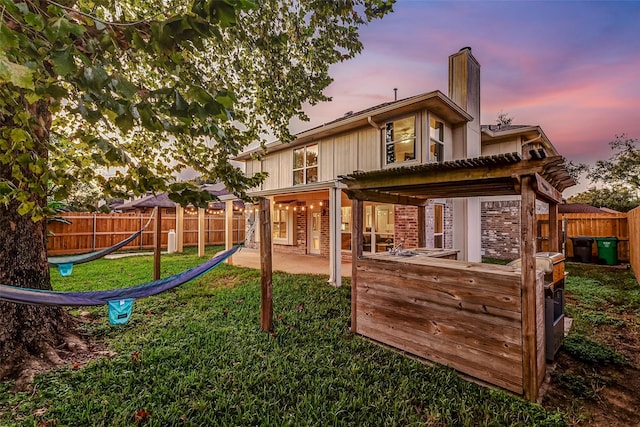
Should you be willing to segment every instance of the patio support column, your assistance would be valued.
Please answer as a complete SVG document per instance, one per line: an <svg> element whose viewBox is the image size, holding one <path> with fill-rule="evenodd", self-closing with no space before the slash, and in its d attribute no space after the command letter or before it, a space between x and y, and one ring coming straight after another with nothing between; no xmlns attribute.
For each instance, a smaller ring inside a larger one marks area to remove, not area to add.
<svg viewBox="0 0 640 427"><path fill-rule="evenodd" d="M481 220L480 199L477 197L471 197L464 199L455 199L453 202L453 248L460 250L460 254L461 260L476 262L481 262Z"/></svg>
<svg viewBox="0 0 640 427"><path fill-rule="evenodd" d="M363 236L362 232L363 228L363 200L352 199L351 236L352 266L352 276L351 281L352 285L351 298L351 332L357 333L357 261L362 256L363 240Z"/></svg>
<svg viewBox="0 0 640 427"><path fill-rule="evenodd" d="M560 252L560 242L559 240L560 236L558 224L558 204L551 202L549 204L549 252Z"/></svg>
<svg viewBox="0 0 640 427"><path fill-rule="evenodd" d="M179 203L176 207L176 253L183 253L184 241L184 209Z"/></svg>
<svg viewBox="0 0 640 427"><path fill-rule="evenodd" d="M198 256L202 258L205 254L205 212L204 208L198 208Z"/></svg>
<svg viewBox="0 0 640 427"><path fill-rule="evenodd" d="M228 250L232 248L233 244L233 200L227 200L225 203L225 249ZM233 265L233 257L229 257L226 262L230 265Z"/></svg>
<svg viewBox="0 0 640 427"><path fill-rule="evenodd" d="M340 228L341 220L341 188L330 188L329 191L329 250L329 266L330 270L328 283L335 286L341 286L341 232Z"/></svg>
<svg viewBox="0 0 640 427"><path fill-rule="evenodd" d="M268 332L273 331L273 312L272 289L272 253L271 242L272 236L271 232L270 203L270 199L260 199L259 204L259 213L260 253L261 277L261 329Z"/></svg>
<svg viewBox="0 0 640 427"><path fill-rule="evenodd" d="M542 308L537 306L535 251L536 241L535 194L532 183L533 178L529 176L522 176L521 183L521 293L523 348L523 382L525 398L531 401L536 401L540 383L538 377L539 356L537 346L538 337L537 318L537 310ZM541 352L544 353L544 345Z"/></svg>

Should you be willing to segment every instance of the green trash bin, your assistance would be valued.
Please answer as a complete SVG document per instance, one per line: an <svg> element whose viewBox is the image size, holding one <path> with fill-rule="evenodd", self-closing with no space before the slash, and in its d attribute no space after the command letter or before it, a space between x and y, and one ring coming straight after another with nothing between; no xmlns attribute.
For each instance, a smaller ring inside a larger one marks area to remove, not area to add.
<svg viewBox="0 0 640 427"><path fill-rule="evenodd" d="M594 239L597 245L598 256L599 262L609 265L618 265L617 241L618 241L617 237L595 237Z"/></svg>

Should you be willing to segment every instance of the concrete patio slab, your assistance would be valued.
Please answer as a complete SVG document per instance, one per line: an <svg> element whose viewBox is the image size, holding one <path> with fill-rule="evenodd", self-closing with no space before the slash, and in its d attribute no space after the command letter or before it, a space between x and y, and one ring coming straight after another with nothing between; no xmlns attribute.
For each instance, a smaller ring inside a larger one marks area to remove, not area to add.
<svg viewBox="0 0 640 427"><path fill-rule="evenodd" d="M320 274L329 276L329 259L324 257L315 255L303 255L291 254L273 253L272 258L272 267L273 271L281 271L296 274ZM233 255L231 263L237 266L260 269L260 254L258 250L246 248L242 248L240 251ZM342 262L342 277L351 277L351 269L352 267L350 262Z"/></svg>

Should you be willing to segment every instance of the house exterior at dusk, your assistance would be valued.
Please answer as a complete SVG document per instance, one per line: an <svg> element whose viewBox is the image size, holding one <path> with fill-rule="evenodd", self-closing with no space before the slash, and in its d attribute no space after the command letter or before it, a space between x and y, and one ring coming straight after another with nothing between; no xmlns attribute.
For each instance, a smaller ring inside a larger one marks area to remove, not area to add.
<svg viewBox="0 0 640 427"><path fill-rule="evenodd" d="M246 173L268 172L269 176L260 187L252 190L249 195L269 198L271 203L273 250L280 253L314 254L330 258L330 282L340 281L340 259L351 256L351 202L344 191L343 177L356 171L365 172L415 166L510 153L518 153L525 159L559 155L539 126L480 126L480 65L467 47L449 57L449 81L448 96L438 90L378 105L356 113L350 112L333 121L297 134L291 144L276 142L267 145L267 152L259 161L253 157L254 152L247 152L235 159L244 163ZM461 199L429 199L424 220L419 221L418 207L391 203L364 203L364 253L382 252L401 245L405 248L416 248L420 243L418 224L426 226L426 247L458 249L458 259L480 261L482 255L508 257L519 244L518 226L509 227L509 222L519 217L519 198L471 198ZM258 245L256 233L249 234L247 246ZM248 208L248 228L255 220L255 212Z"/></svg>

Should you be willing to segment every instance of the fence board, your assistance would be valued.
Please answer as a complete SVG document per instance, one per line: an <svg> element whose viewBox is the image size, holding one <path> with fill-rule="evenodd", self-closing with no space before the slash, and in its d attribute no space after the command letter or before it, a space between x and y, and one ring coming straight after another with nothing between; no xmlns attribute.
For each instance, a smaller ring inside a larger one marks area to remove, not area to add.
<svg viewBox="0 0 640 427"><path fill-rule="evenodd" d="M630 241L630 262L637 281L640 282L640 207L638 207L629 212L628 213L628 221Z"/></svg>
<svg viewBox="0 0 640 427"><path fill-rule="evenodd" d="M560 229L564 230L564 239L560 247L564 247L565 255L569 258L574 256L571 237L587 236L592 237L617 237L618 241L617 245L618 257L620 261L630 261L629 227L627 213L621 213L617 214L609 213L598 214L590 213L568 213L558 215L560 223L564 226ZM538 242L538 251L548 251L548 240L544 240L549 236L548 214L542 214L537 216L538 222L538 236L543 237ZM597 246L595 242L592 246L592 255L593 259L597 259Z"/></svg>
<svg viewBox="0 0 640 427"><path fill-rule="evenodd" d="M72 223L51 222L48 226L50 233L47 240L47 250L49 255L60 255L84 253L109 247L126 238L142 228L149 219L149 214L127 213L99 214L72 212L59 215ZM210 245L220 245L225 244L225 229L223 216L209 213L205 218L205 244ZM121 250L131 250L154 249L154 235L155 217L140 237L127 245ZM197 217L184 216L184 246L197 246L198 240ZM176 215L163 213L162 218L161 246L166 249L168 242L168 232L176 227ZM239 243L244 241L245 227L244 215L234 215L233 224L233 243Z"/></svg>

